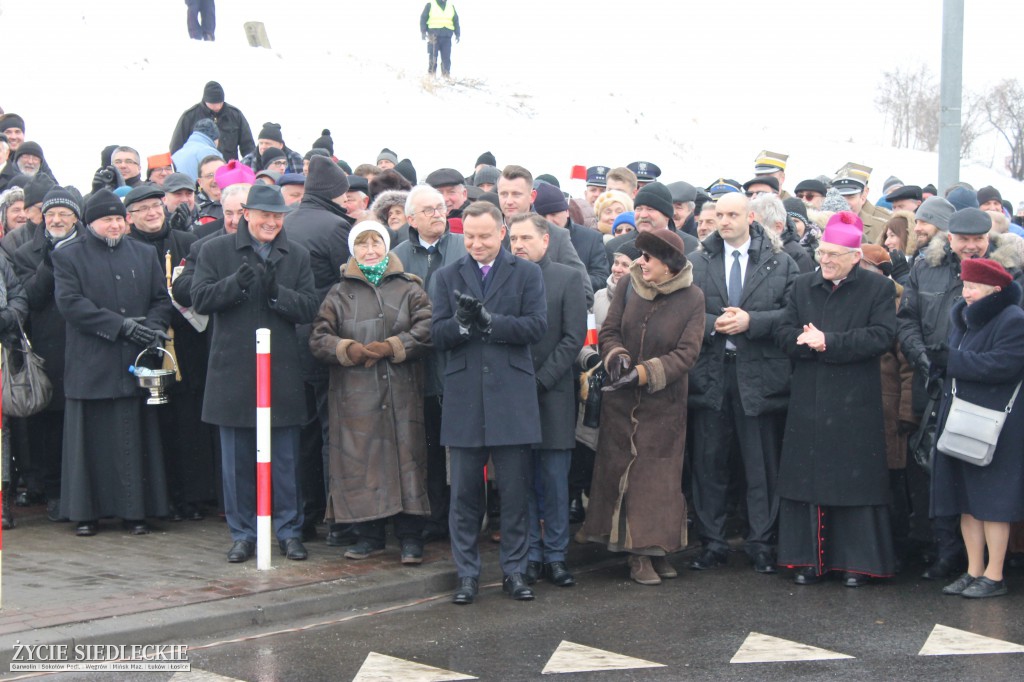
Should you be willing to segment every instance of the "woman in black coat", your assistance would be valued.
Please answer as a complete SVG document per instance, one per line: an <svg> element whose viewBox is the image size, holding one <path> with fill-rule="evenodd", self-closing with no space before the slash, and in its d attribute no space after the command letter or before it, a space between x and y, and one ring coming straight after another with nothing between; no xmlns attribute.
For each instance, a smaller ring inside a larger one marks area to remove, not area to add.
<svg viewBox="0 0 1024 682"><path fill-rule="evenodd" d="M1007 593L1002 571L1012 522L1024 520L1024 409L1015 401L1007 417L989 466L979 467L936 451L932 484L932 516L960 514L962 532L968 556L968 570L954 582L943 589L943 593L973 598L1000 596ZM941 437L949 411L952 382L956 381L957 397L986 408L1001 410L1006 408L1024 376L1024 310L1020 309L1021 288L1001 265L990 259L969 259L962 262L963 299L952 308L949 354L938 433Z"/></svg>

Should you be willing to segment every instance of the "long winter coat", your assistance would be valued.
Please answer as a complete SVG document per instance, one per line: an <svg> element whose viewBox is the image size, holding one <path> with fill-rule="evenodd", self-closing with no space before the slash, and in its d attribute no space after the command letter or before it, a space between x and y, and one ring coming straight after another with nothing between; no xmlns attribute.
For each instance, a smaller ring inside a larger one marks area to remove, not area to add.
<svg viewBox="0 0 1024 682"><path fill-rule="evenodd" d="M1012 282L1009 287L979 300L969 306L963 301L956 304L951 312L951 332L947 379L957 379L957 396L982 407L1004 410L1018 382L1024 379L1024 310L1020 309L1021 287ZM967 513L983 521L1008 522L1024 520L1024 399L1019 395L1002 429L991 464L980 467L952 458L936 450L932 483L932 516L946 516ZM948 415L952 381L945 381L936 442L940 436Z"/></svg>
<svg viewBox="0 0 1024 682"><path fill-rule="evenodd" d="M144 317L143 326L165 331L170 324L172 309L161 264L154 249L127 237L122 238L116 246L111 247L87 228L82 235L52 253L56 305L66 322L66 337L64 390L67 398L83 400L139 397L141 393L134 377L128 370L144 347L120 336L124 318Z"/></svg>
<svg viewBox="0 0 1024 682"><path fill-rule="evenodd" d="M900 426L902 422L914 423L918 421L913 412L912 405L912 396L913 370L901 351L897 342L883 354L880 360L882 388L882 400L885 429L887 464L890 470L906 469L908 438L908 432ZM897 311L904 287L894 282L897 296Z"/></svg>
<svg viewBox="0 0 1024 682"><path fill-rule="evenodd" d="M800 273L797 264L783 250L780 242L769 237L762 226L754 222L751 226L748 261L739 307L751 315L748 332L732 336L715 333L714 326L723 309L729 305L726 277L724 241L717 231L705 238L701 248L688 256L693 265L694 284L704 292L706 319L700 357L690 376L689 408L721 410L725 392L724 358L726 341L732 340L737 349L736 368L741 402L746 416L758 416L787 409L792 362L775 343L774 336L779 320L783 317L794 281Z"/></svg>
<svg viewBox="0 0 1024 682"><path fill-rule="evenodd" d="M431 336L435 347L446 352L445 376L443 390L446 401L442 416L441 443L452 447L475 448L538 443L542 441L534 366L529 347L542 338L547 329L547 308L543 275L537 265L501 249L488 275L489 283L485 295L478 264L468 255L434 273L430 284L433 312ZM477 297L492 316L492 331L486 337L474 327L468 338L462 335L454 316L457 308L455 290Z"/></svg>
<svg viewBox="0 0 1024 682"><path fill-rule="evenodd" d="M927 355L926 346L945 343L949 337L950 323L949 312L957 301L961 300L960 259L950 250L947 232L938 232L915 260L901 302L898 317L898 334L902 351L912 366L916 366ZM1009 238L999 236L990 237L990 245L986 257L997 261L1013 274L1019 284L1023 282L1021 272L1022 262ZM922 414L927 400L924 383L925 373L919 369L914 378L913 408L916 414Z"/></svg>
<svg viewBox="0 0 1024 682"><path fill-rule="evenodd" d="M376 288L365 277L352 258L342 271L342 281L331 288L314 323L309 344L315 358L330 366L329 411L330 443L330 477L328 489L327 518L340 522L356 522L388 517L400 512L421 515L429 514L426 480L426 447L423 411L423 358L430 350L431 305L418 277L405 273L401 260L391 253L385 273ZM388 341L394 356L368 367L353 364L346 351L354 343L366 344L375 341Z"/></svg>
<svg viewBox="0 0 1024 682"><path fill-rule="evenodd" d="M235 234L215 237L199 249L192 287L193 308L200 313L210 315L213 332L203 409L203 421L220 426L254 428L256 424L256 330L264 326L271 331L272 427L296 426L306 424L308 416L304 384L299 368L299 351L295 325L313 321L318 303L311 272L308 251L300 245L289 242L283 229L273 241L269 260L275 264L279 293L275 302L269 300L259 277L250 291L244 291L237 282L236 272L244 261L259 272L262 262L254 248L247 223L243 217Z"/></svg>
<svg viewBox="0 0 1024 682"><path fill-rule="evenodd" d="M818 272L803 274L796 279L789 302L776 334L777 343L795 362L778 479L778 493L781 498L825 506L887 505L889 492L881 393L880 357L893 346L895 338L894 283L883 276L855 267L837 289ZM805 324L812 324L825 334L826 349L820 353L796 342Z"/></svg>
<svg viewBox="0 0 1024 682"><path fill-rule="evenodd" d="M544 257L538 263L543 273L547 303L548 328L543 338L531 347L537 385L541 422L542 440L534 446L545 449L571 450L575 446L576 406L573 365L585 339L587 327L587 310L581 278L578 272L568 266L555 263Z"/></svg>
<svg viewBox="0 0 1024 682"><path fill-rule="evenodd" d="M53 395L46 409L50 411L64 411L64 381L66 338L66 322L57 308L55 297L55 281L52 261L47 263L44 257L49 249L44 229L38 230L32 241L22 245L15 253L13 261L15 272L22 283L29 309L26 327L32 342L34 352L44 359L44 369L53 387ZM80 223L76 223L76 236L81 234L86 228ZM57 244L61 249L71 242L65 240Z"/></svg>
<svg viewBox="0 0 1024 682"><path fill-rule="evenodd" d="M588 540L605 543L614 551L661 555L686 547L686 503L680 485L686 436L688 373L696 363L705 329L704 294L693 285L692 266L688 261L683 270L661 285L644 283L638 262L631 266L629 278L620 279L607 316L599 334L599 346L607 366L609 358L625 352L637 367L642 364L648 378L647 384L605 393L602 400L600 438L584 532Z"/></svg>
<svg viewBox="0 0 1024 682"><path fill-rule="evenodd" d="M589 274L589 278L592 288L595 293L605 286L605 282L610 274L610 265L601 234L595 230L575 223L570 218L565 229L569 232L570 240L580 259L584 263Z"/></svg>

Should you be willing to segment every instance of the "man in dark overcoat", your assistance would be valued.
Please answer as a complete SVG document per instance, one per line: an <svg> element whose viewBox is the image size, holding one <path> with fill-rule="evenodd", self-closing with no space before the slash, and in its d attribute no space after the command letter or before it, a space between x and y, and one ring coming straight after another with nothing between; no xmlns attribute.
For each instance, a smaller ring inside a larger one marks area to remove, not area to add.
<svg viewBox="0 0 1024 682"><path fill-rule="evenodd" d="M142 351L159 343L170 323L172 308L161 265L154 249L125 237L128 231L125 208L119 198L104 188L91 195L84 214L85 233L52 253L57 308L67 322L64 388L66 395L62 463L61 515L77 522L77 535L92 536L98 531L98 519L112 516L122 518L132 534L147 534L146 516L166 516L168 510L163 458L156 413L144 405L143 396L129 369Z"/></svg>
<svg viewBox="0 0 1024 682"><path fill-rule="evenodd" d="M250 189L237 232L214 238L199 249L192 287L193 308L199 313L210 315L213 332L202 419L220 427L224 507L233 542L227 560L234 563L247 561L255 551L256 531L256 329L266 328L271 332L273 526L282 554L293 560L304 560L308 555L301 541L303 517L297 462L300 428L308 419L295 325L310 323L316 315L318 301L310 265L309 252L300 245L289 242L283 230L283 214L289 211L277 186L255 185Z"/></svg>
<svg viewBox="0 0 1024 682"><path fill-rule="evenodd" d="M565 563L569 534L568 476L575 439L576 411L573 364L584 342L587 325L587 308L582 279L575 269L551 261L546 255L549 229L556 229L538 214L520 214L509 218L510 242L514 256L539 264L542 272L546 295L548 329L542 339L531 346L540 408L542 440L533 445L532 456L533 474L530 501L530 546L525 577L528 583L535 582L541 574L556 586L570 586L576 583Z"/></svg>
<svg viewBox="0 0 1024 682"><path fill-rule="evenodd" d="M46 497L48 518L52 521L60 520L61 463L64 416L64 383L66 336L66 323L56 306L52 254L55 249L67 245L85 229L81 222L82 209L70 192L58 186L48 192L43 201L43 214L45 229L36 231L32 239L17 249L12 260L15 271L22 284L28 304L28 325L34 350L45 362L45 370L53 388L51 400L44 410L26 419L32 457L31 464L42 480L43 491Z"/></svg>
<svg viewBox="0 0 1024 682"><path fill-rule="evenodd" d="M748 531L744 548L758 573L775 573L773 538L779 503L775 490L782 439L780 418L788 403L791 361L774 343L774 330L783 313L795 278L800 274L798 266L754 219L749 200L738 192L721 197L716 207L718 229L704 240L703 249L690 253L695 284L704 291L706 316L705 335L698 361L690 375L689 407L693 410L694 442L692 461L693 504L704 549L689 565L694 570L710 570L726 562L729 550L725 533L727 493L729 485L729 455L734 443L738 446L744 474Z"/></svg>
<svg viewBox="0 0 1024 682"><path fill-rule="evenodd" d="M462 213L466 256L436 272L431 283L433 308L432 337L435 347L446 352L444 395L448 397L442 415L441 442L451 450L451 507L449 522L453 554L460 582L452 602L469 605L476 596L480 571L478 541L484 468L489 457L494 461L501 503L501 541L500 556L505 590L513 599L530 600L535 595L524 579L528 546L527 526L531 444L542 442L535 373L529 346L540 341L547 329L547 308L541 268L502 249L505 233L500 212L491 204L476 201Z"/></svg>
<svg viewBox="0 0 1024 682"><path fill-rule="evenodd" d="M896 326L893 281L858 267L864 226L854 213L842 210L830 219L818 248L821 270L798 276L775 337L778 344L795 362L778 481L778 494L780 498L778 563L800 569L794 578L797 584L816 584L827 571L842 571L845 585L857 588L870 577L890 577L897 567L890 528L889 489L881 390L880 357L894 344Z"/></svg>

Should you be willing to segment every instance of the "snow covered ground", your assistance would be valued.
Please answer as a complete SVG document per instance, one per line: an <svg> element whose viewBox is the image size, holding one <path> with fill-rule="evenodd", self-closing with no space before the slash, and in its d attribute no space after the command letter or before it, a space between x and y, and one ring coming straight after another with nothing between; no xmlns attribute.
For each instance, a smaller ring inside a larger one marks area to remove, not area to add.
<svg viewBox="0 0 1024 682"><path fill-rule="evenodd" d="M584 2L457 0L465 37L453 50L454 84L424 83L426 56L416 25L424 0L220 1L216 43L188 41L181 0L0 0L6 67L0 105L27 118L27 138L41 143L60 182L87 187L104 145L134 145L144 156L165 151L179 113L199 100L206 80L222 82L229 102L242 108L256 134L264 121L280 122L287 145L304 153L324 127L332 130L336 154L352 163L373 162L384 145L411 159L422 179L432 169L450 165L468 173L480 152L492 150L500 165L515 163L558 176L567 190L580 191L582 183L568 181L571 165L622 165L640 158L660 164L666 181L681 179L704 185L723 175L743 181L751 177L754 154L765 148L790 154L787 185L791 189L802 178L832 173L848 160L874 166L873 198L889 174L920 185L937 181L937 155L889 148L872 99L881 71L920 58L938 72L940 2L923 0L894 3L864 0L857 15L823 16L823 3L780 0L769 10L753 3L733 3L731 14L686 3L651 0L634 10L609 0ZM984 41L994 24L976 21L971 14L966 30L965 85L977 89L1013 72L1012 52L1003 52L1004 39ZM1011 201L1024 200L1024 187L997 168L1002 151L985 144L979 159L964 161L960 177L978 187L992 183ZM985 16L993 7L1011 26L1024 10L991 0L971 0L967 11ZM252 19L265 22L272 49L249 48L241 24Z"/></svg>

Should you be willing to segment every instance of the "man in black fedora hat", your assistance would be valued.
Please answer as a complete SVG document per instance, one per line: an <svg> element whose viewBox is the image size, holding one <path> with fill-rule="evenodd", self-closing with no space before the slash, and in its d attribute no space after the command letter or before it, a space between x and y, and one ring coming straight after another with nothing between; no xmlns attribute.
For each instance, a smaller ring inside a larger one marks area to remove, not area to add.
<svg viewBox="0 0 1024 682"><path fill-rule="evenodd" d="M318 302L307 248L288 240L283 229L284 214L290 211L277 187L257 184L250 188L236 232L211 239L199 252L192 286L193 310L213 317L213 332L202 420L220 427L224 507L233 542L227 560L234 563L247 561L254 553L256 537L256 379L255 375L256 329L265 328L271 330L273 391L272 426L273 527L282 554L295 561L308 557L301 540L303 518L297 459L301 427L308 419L295 325L313 321Z"/></svg>

